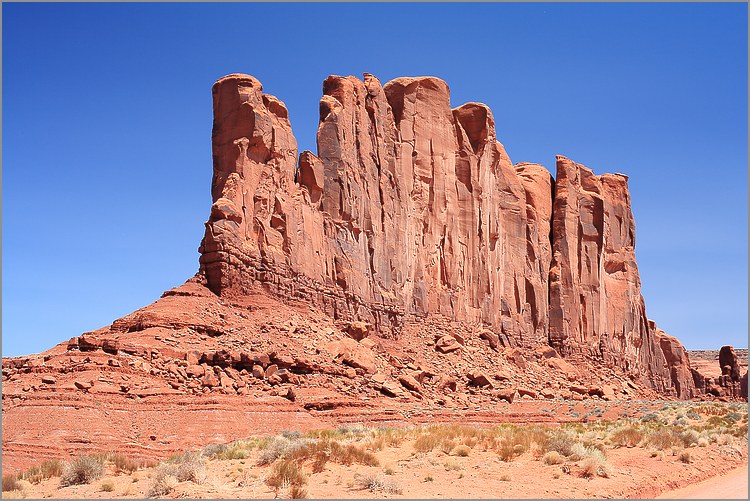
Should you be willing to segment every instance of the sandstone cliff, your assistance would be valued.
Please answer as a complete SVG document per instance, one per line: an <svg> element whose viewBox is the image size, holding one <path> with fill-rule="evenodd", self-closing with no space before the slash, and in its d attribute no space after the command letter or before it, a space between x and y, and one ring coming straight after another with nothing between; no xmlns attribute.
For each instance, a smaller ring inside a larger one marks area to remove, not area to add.
<svg viewBox="0 0 750 501"><path fill-rule="evenodd" d="M635 255L635 229L626 177L622 174L595 176L592 171L563 157L557 157L556 180L540 165L522 163L514 166L501 143L497 142L494 119L487 105L472 102L452 109L447 83L433 77L399 78L383 85L369 73L363 78L330 76L323 84L316 155L306 150L299 156L284 103L262 91L262 85L250 75L232 74L217 81L213 89L214 108L212 206L200 252L201 273L210 289L221 296L240 297L261 286L276 294L315 304L336 319L369 322L379 334L396 338L407 323L434 314L470 326L482 325L504 346L530 349L549 344L568 359L596 359L636 376L652 388L688 399L693 393L693 382L685 349L647 320Z"/></svg>

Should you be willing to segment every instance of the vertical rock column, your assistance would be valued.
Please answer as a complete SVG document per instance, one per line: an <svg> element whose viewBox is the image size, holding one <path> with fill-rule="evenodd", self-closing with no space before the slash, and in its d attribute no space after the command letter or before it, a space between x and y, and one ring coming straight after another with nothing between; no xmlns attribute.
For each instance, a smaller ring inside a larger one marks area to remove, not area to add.
<svg viewBox="0 0 750 501"><path fill-rule="evenodd" d="M285 199L293 184L296 165L296 145L284 104L273 96L263 94L261 83L249 75L231 74L217 81L212 88L214 116L212 139L213 163L212 196L213 202L204 238L199 249L201 270L205 274L209 287L217 294L229 289L242 291L256 278L249 265L258 260L269 263L283 263L285 254Z"/></svg>

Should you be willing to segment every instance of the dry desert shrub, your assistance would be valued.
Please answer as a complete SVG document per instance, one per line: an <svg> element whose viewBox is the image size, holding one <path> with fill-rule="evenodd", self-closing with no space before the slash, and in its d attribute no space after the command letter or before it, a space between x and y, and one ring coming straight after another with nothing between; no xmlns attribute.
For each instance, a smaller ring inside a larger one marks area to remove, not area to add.
<svg viewBox="0 0 750 501"><path fill-rule="evenodd" d="M307 479L299 467L294 461L288 460L284 460L274 464L271 473L271 475L266 478L266 484L275 489L292 486L302 486L307 483Z"/></svg>
<svg viewBox="0 0 750 501"><path fill-rule="evenodd" d="M210 444L205 446L201 451L204 456L211 458L216 456L226 451L230 447L226 444L220 443Z"/></svg>
<svg viewBox="0 0 750 501"><path fill-rule="evenodd" d="M582 464L581 476L585 478L591 478L598 476L605 478L609 478L611 474L611 468L607 462L600 457L591 456L585 459Z"/></svg>
<svg viewBox="0 0 750 501"><path fill-rule="evenodd" d="M248 455L248 452L245 446L241 444L233 444L222 451L213 455L217 460L231 460L246 459Z"/></svg>
<svg viewBox="0 0 750 501"><path fill-rule="evenodd" d="M434 449L444 441L446 437L442 437L436 434L429 433L418 436L414 444L414 449L418 452L428 452Z"/></svg>
<svg viewBox="0 0 750 501"><path fill-rule="evenodd" d="M313 469L317 472L322 471L323 467L327 461L330 461L348 466L356 463L371 466L378 466L379 463L375 455L365 450L364 447L352 444L342 444L336 441L325 439L308 441L305 445L293 449L282 456L282 458L302 462L312 459L314 462Z"/></svg>
<svg viewBox="0 0 750 501"><path fill-rule="evenodd" d="M572 454L573 447L577 442L575 436L570 432L563 430L555 430L550 432L545 443L541 444L543 450L547 452L554 451L566 457Z"/></svg>
<svg viewBox="0 0 750 501"><path fill-rule="evenodd" d="M515 446L511 440L507 438L505 438L500 441L497 449L497 453L503 461L508 462L512 461L512 460L515 455L514 446Z"/></svg>
<svg viewBox="0 0 750 501"><path fill-rule="evenodd" d="M201 485L206 479L206 471L205 462L199 453L186 453L176 460L176 475L175 475L180 482L186 481L190 481Z"/></svg>
<svg viewBox="0 0 750 501"><path fill-rule="evenodd" d="M388 446L394 447L399 445L405 440L408 435L410 431L406 429L390 428L381 428L376 431L376 436L383 439Z"/></svg>
<svg viewBox="0 0 750 501"><path fill-rule="evenodd" d="M444 463L444 468L448 471L456 471L461 470L463 469L462 465L454 460L449 460Z"/></svg>
<svg viewBox="0 0 750 501"><path fill-rule="evenodd" d="M556 451L549 451L544 455L543 460L545 464L550 465L554 465L561 464L565 462L565 458L561 454Z"/></svg>
<svg viewBox="0 0 750 501"><path fill-rule="evenodd" d="M697 445L700 435L696 430L692 429L688 429L680 432L678 436L682 443L685 447L689 447L693 445Z"/></svg>
<svg viewBox="0 0 750 501"><path fill-rule="evenodd" d="M2 492L6 492L20 489L20 485L19 485L17 476L15 475L7 474L2 476Z"/></svg>
<svg viewBox="0 0 750 501"><path fill-rule="evenodd" d="M35 466L17 475L18 480L25 480L35 485L45 479L62 475L63 463L58 460L46 460L38 466Z"/></svg>
<svg viewBox="0 0 750 501"><path fill-rule="evenodd" d="M63 469L61 477L61 486L65 486L87 484L101 477L104 473L103 462L100 458L89 456L81 456L66 464Z"/></svg>
<svg viewBox="0 0 750 501"><path fill-rule="evenodd" d="M454 440L449 439L445 439L440 445L440 450L447 455L450 455L456 446L456 444Z"/></svg>
<svg viewBox="0 0 750 501"><path fill-rule="evenodd" d="M674 445L682 442L676 435L673 430L670 430L663 427L652 432L648 435L646 440L647 444L659 450L665 450L669 449Z"/></svg>
<svg viewBox="0 0 750 501"><path fill-rule="evenodd" d="M381 477L374 475L355 475L355 480L358 486L362 489L366 489L372 492L380 492L388 494L402 494L402 489L396 484L386 480Z"/></svg>
<svg viewBox="0 0 750 501"><path fill-rule="evenodd" d="M306 499L308 496L307 490L300 486L292 485L289 491L289 499Z"/></svg>
<svg viewBox="0 0 750 501"><path fill-rule="evenodd" d="M291 439L283 436L272 437L272 438L260 447L263 449L259 457L257 462L259 466L270 464L282 457L287 457L294 452L316 441L305 438L295 438Z"/></svg>
<svg viewBox="0 0 750 501"><path fill-rule="evenodd" d="M114 484L111 480L107 480L100 485L100 490L103 492L112 492L114 489Z"/></svg>
<svg viewBox="0 0 750 501"><path fill-rule="evenodd" d="M610 438L613 444L619 447L636 447L643 439L643 433L637 428L631 426L627 426L618 429L613 432Z"/></svg>
<svg viewBox="0 0 750 501"><path fill-rule="evenodd" d="M361 424L353 424L349 425L345 425L341 426L336 430L340 435L348 435L361 436L370 433L371 429Z"/></svg>
<svg viewBox="0 0 750 501"><path fill-rule="evenodd" d="M162 464L156 471L151 485L147 493L147 497L151 498L164 496L170 493L176 487L179 482L175 474L176 472L173 465L167 464Z"/></svg>
<svg viewBox="0 0 750 501"><path fill-rule="evenodd" d="M682 462L688 464L692 463L692 456L690 451L688 450L683 450L678 454L678 459Z"/></svg>
<svg viewBox="0 0 750 501"><path fill-rule="evenodd" d="M465 445L458 445L451 451L451 455L455 456L464 457L468 457L470 453L471 449L469 446Z"/></svg>
<svg viewBox="0 0 750 501"><path fill-rule="evenodd" d="M123 472L132 473L137 470L141 467L145 465L140 461L133 460L121 454L116 454L111 457L111 460L114 465L117 472Z"/></svg>

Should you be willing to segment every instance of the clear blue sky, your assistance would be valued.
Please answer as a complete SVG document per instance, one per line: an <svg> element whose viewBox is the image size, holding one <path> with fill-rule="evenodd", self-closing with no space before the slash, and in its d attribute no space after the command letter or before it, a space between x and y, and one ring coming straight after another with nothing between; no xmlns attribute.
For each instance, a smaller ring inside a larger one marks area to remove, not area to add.
<svg viewBox="0 0 750 501"><path fill-rule="evenodd" d="M747 347L748 174L747 115L747 4L28 4L2 4L2 162L2 328L3 356L40 352L68 338L105 325L157 299L163 291L178 285L198 271L198 247L210 208L211 154L211 84L232 71L252 74L287 104L300 149L314 149L322 81L328 74L375 74L384 83L397 76L436 75L449 82L454 106L470 100L487 103L495 114L498 135L514 162L533 161L554 169L554 155L563 154L596 171L628 173L637 225L637 255L649 317L691 349L717 349L723 344Z"/></svg>

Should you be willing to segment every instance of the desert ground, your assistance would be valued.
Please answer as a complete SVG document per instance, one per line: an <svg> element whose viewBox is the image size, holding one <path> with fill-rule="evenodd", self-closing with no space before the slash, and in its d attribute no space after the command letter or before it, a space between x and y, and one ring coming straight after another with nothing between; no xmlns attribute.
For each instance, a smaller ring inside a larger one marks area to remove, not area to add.
<svg viewBox="0 0 750 501"><path fill-rule="evenodd" d="M132 498L155 497L178 498L649 498L691 493L679 489L693 484L699 495L702 481L711 479L704 489L729 496L743 489L738 472L748 469L747 403L649 402L631 401L604 412L602 403L583 420L564 423L533 423L488 425L451 423L410 426L366 426L359 424L305 431L287 430L273 436L255 436L225 444L207 444L201 449L175 454L161 462L135 460L114 452L82 456L69 462L47 461L3 479L3 498ZM576 413L568 403L560 402L556 412Z"/></svg>

